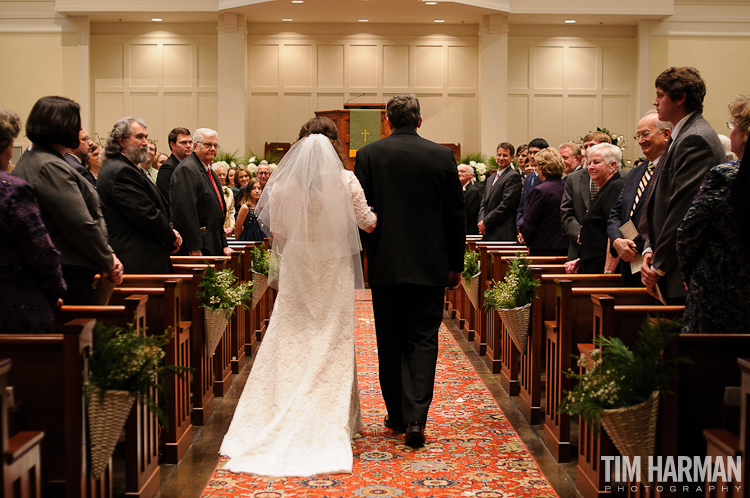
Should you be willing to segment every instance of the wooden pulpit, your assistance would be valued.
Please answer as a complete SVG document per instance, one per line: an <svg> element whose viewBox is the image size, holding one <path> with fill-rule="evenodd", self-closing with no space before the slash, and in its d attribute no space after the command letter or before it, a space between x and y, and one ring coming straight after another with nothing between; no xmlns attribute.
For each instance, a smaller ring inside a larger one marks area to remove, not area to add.
<svg viewBox="0 0 750 498"><path fill-rule="evenodd" d="M372 130L365 129L360 132L367 143L371 140L373 132L379 133L379 138L383 138L389 135L390 131L385 118L385 104L376 103L352 104L344 104L344 109L316 111L316 116L326 117L332 120L337 126L340 140L344 155L348 159L347 164L348 169L353 170L356 155L356 151L350 151L351 134L350 123L351 125L350 110L355 109L367 109L380 110L381 114L380 119L380 130Z"/></svg>

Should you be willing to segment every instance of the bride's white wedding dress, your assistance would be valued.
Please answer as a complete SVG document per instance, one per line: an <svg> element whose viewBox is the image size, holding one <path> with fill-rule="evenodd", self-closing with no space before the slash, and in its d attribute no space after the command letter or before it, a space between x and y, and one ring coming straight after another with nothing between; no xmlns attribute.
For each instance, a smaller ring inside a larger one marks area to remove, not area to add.
<svg viewBox="0 0 750 498"><path fill-rule="evenodd" d="M325 244L324 238L331 237L326 202L312 194L307 205L307 243L295 243L289 239L285 241L278 274L278 293L268 328L253 365L251 372L220 450L228 458L224 470L270 476L301 476L351 472L353 461L351 439L362 427L356 369L354 342L355 273L361 270L350 256L327 258L311 253L311 242ZM343 169L338 161L341 188L351 200L357 224L364 229L375 225L376 218L367 205L361 186L352 172ZM283 210L285 205L274 205L274 199L281 200L276 183L268 194L272 222L276 209ZM337 247L326 247L327 252L336 253ZM311 135L308 139L322 135Z"/></svg>

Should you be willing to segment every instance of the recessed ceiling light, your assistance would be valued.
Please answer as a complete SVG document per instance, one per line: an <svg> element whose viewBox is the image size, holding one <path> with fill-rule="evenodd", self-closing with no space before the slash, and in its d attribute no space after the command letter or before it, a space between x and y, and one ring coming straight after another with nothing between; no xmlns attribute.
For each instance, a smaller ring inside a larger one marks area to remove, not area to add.
<svg viewBox="0 0 750 498"><path fill-rule="evenodd" d="M152 18L151 21L156 22L160 22L164 20L161 18Z"/></svg>
<svg viewBox="0 0 750 498"><path fill-rule="evenodd" d="M282 21L285 22L291 22L294 20L291 18L283 18Z"/></svg>
<svg viewBox="0 0 750 498"><path fill-rule="evenodd" d="M369 22L369 19L358 19L358 22L364 23Z"/></svg>
<svg viewBox="0 0 750 498"><path fill-rule="evenodd" d="M296 4L300 4L304 3L304 0L291 0L291 3Z"/></svg>
<svg viewBox="0 0 750 498"><path fill-rule="evenodd" d="M435 19L434 22L437 23L444 23L447 22L443 19Z"/></svg>
<svg viewBox="0 0 750 498"><path fill-rule="evenodd" d="M435 1L428 1L423 3L426 5L436 5L439 3Z"/></svg>
<svg viewBox="0 0 750 498"><path fill-rule="evenodd" d="M568 24L572 24L576 23L576 20L572 19L566 19L568 20L564 20L564 23Z"/></svg>

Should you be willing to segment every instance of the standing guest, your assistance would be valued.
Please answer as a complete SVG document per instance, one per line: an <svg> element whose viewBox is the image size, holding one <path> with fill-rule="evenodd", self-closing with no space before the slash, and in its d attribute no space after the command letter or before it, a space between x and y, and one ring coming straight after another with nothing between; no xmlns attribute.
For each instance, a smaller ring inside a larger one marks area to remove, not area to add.
<svg viewBox="0 0 750 498"><path fill-rule="evenodd" d="M101 212L99 198L94 187L65 161L63 154L78 145L81 126L79 105L73 101L63 97L50 96L40 98L33 106L26 124L26 135L32 142L32 146L20 159L12 174L30 183L39 204L41 215L55 248L60 252L62 268L67 290L63 298L66 304L95 304L93 285L95 275L101 271L101 278L108 278L118 285L122 280L123 266L108 244L105 222Z"/></svg>
<svg viewBox="0 0 750 498"><path fill-rule="evenodd" d="M90 148L93 144L93 143L84 127L79 132L79 142L78 146L67 151L64 156L67 162L96 188L96 181L94 175L88 170L86 166L88 158L90 155Z"/></svg>
<svg viewBox="0 0 750 498"><path fill-rule="evenodd" d="M162 153L157 153L152 162L152 168L158 171L160 170L162 165L167 161L168 157L166 154Z"/></svg>
<svg viewBox="0 0 750 498"><path fill-rule="evenodd" d="M220 187L220 181L210 167L218 152L218 133L214 130L206 128L196 130L193 139L194 152L182 161L175 170L171 180L170 193L170 207L174 227L183 236L183 243L179 254L183 255L200 256L204 255L229 256L233 252L228 246L223 227L227 208Z"/></svg>
<svg viewBox="0 0 750 498"><path fill-rule="evenodd" d="M155 184L156 184L158 173L158 169L152 167L156 156L156 144L151 139L147 139L148 147L148 151L147 149L148 156L146 160L139 164L142 170L146 172L147 177Z"/></svg>
<svg viewBox="0 0 750 498"><path fill-rule="evenodd" d="M191 154L193 147L193 140L190 131L186 128L178 127L171 130L168 136L168 143L171 151L171 155L162 165L157 176L156 185L168 204L170 200L170 193L171 177L179 163L184 159Z"/></svg>
<svg viewBox="0 0 750 498"><path fill-rule="evenodd" d="M630 220L637 227L640 222L645 195L656 164L666 147L667 141L671 134L672 123L659 120L657 111L652 109L645 114L638 123L635 138L641 148L646 160L642 162L631 171L625 179L625 183L617 202L611 211L608 223L608 233L611 241L610 252L612 257L617 257L621 259L619 266L623 285L629 287L642 287L640 272L632 273L630 262L639 257L643 250L643 238L639 235L632 239L624 238L619 229Z"/></svg>
<svg viewBox="0 0 750 498"><path fill-rule="evenodd" d="M270 178L272 172L270 166L266 160L262 160L259 164L256 170L255 175L259 180L261 185L261 189L265 189L266 184Z"/></svg>
<svg viewBox="0 0 750 498"><path fill-rule="evenodd" d="M232 188L236 187L235 181L236 167L232 166L231 165L227 171L227 187L228 185L231 189Z"/></svg>
<svg viewBox="0 0 750 498"><path fill-rule="evenodd" d="M260 198L262 191L258 178L252 178L248 184L245 197L241 201L241 206L237 218L237 222L235 226L235 236L238 240L247 241L262 241L266 238L262 230L258 221L258 215L257 204Z"/></svg>
<svg viewBox="0 0 750 498"><path fill-rule="evenodd" d="M170 255L179 249L181 242L179 234L171 228L167 204L155 185L137 165L148 161L147 123L138 118L126 117L117 121L111 131L105 147L105 160L99 180L99 192L102 210L107 224L110 244L119 255L130 274L157 274L172 273Z"/></svg>
<svg viewBox="0 0 750 498"><path fill-rule="evenodd" d="M238 213L241 205L241 200L246 196L246 187L249 181L252 177L248 169L241 165L237 169L235 176L235 183L236 187L232 189L234 196L234 201L235 213Z"/></svg>
<svg viewBox="0 0 750 498"><path fill-rule="evenodd" d="M608 143L601 143L590 147L587 152L589 177L595 182L598 188L597 193L584 217L580 231L580 259L570 261L565 264L567 273L580 273L589 274L612 273L618 260L614 259L609 262L607 256L608 245L607 222L609 218L610 212L617 202L624 183L618 172L618 167L622 158L621 148Z"/></svg>
<svg viewBox="0 0 750 498"><path fill-rule="evenodd" d="M750 96L738 95L729 105L732 120L727 123L730 129L731 150L740 160L716 166L709 171L677 232L677 253L680 269L688 289L685 308L683 333L750 333L750 226L747 216L750 211L750 169L744 163L744 156L749 155L748 138L750 131Z"/></svg>
<svg viewBox="0 0 750 498"><path fill-rule="evenodd" d="M452 150L422 138L415 132L422 124L419 102L415 96L401 94L390 98L386 110L386 118L392 131L388 137L371 143L359 149L355 163L355 172L361 183L368 201L378 216L378 225L366 241L377 340L381 389L388 413L384 422L386 427L406 431L405 444L414 448L423 447L429 406L432 400L438 349L438 329L442 321L445 287L456 288L460 285L465 239L465 220L463 195Z"/></svg>
<svg viewBox="0 0 750 498"><path fill-rule="evenodd" d="M235 221L236 216L234 195L231 189L226 184L226 179L227 175L226 168L221 164L214 163L211 168L220 180L221 188L227 208L224 225L224 232L227 237L234 233Z"/></svg>
<svg viewBox="0 0 750 498"><path fill-rule="evenodd" d="M466 235L480 235L479 229L477 224L479 211L483 196L483 184L476 184L472 181L475 176L474 168L469 165L463 164L458 166L458 171L459 181L461 182L464 194L466 218Z"/></svg>
<svg viewBox="0 0 750 498"><path fill-rule="evenodd" d="M657 297L656 287L657 283L663 297L668 304L684 304L686 296L682 275L679 270L676 252L676 233L686 214L707 172L714 166L726 162L725 153L716 133L701 114L706 87L697 69L690 67L671 67L660 74L655 81L656 95L654 102L660 120L672 122L675 126L662 159L656 166L645 201L646 216L641 219L638 230L646 239L641 272L642 281L652 296Z"/></svg>
<svg viewBox="0 0 750 498"><path fill-rule="evenodd" d="M94 144L90 147L90 151L86 161L86 167L96 180L97 177L101 168L101 162L100 155L103 150L102 146L97 143L92 143Z"/></svg>
<svg viewBox="0 0 750 498"><path fill-rule="evenodd" d="M518 147L516 152L517 166L517 170L525 179L525 173L528 156L528 144L523 144Z"/></svg>
<svg viewBox="0 0 750 498"><path fill-rule="evenodd" d="M541 138L535 138L528 144L527 170L528 172L523 183L523 188L520 201L518 207L516 217L516 227L520 225L523 221L524 212L528 197L534 188L541 183L536 171L535 154L545 148L549 147L547 141Z"/></svg>
<svg viewBox="0 0 750 498"><path fill-rule="evenodd" d="M564 166L563 158L556 149L549 147L537 152L534 159L537 166L537 174L542 183L533 189L529 196L523 223L518 227L519 237L519 242L528 245L530 256L555 256L567 254L567 237L560 224L560 205L564 188L562 177Z"/></svg>
<svg viewBox="0 0 750 498"><path fill-rule="evenodd" d="M479 209L477 227L479 231L483 236L483 240L492 241L513 241L516 237L516 214L521 197L522 180L520 174L511 167L514 153L514 148L512 144L505 142L501 142L496 149L496 157L498 168L495 174L488 178L483 197Z"/></svg>
<svg viewBox="0 0 750 498"><path fill-rule="evenodd" d="M576 144L572 142L567 142L559 145L559 151L564 163L564 169L563 178L582 168L582 157L581 148Z"/></svg>
<svg viewBox="0 0 750 498"><path fill-rule="evenodd" d="M40 215L39 208L30 186L24 181L8 174L13 151L13 143L21 128L20 118L16 113L0 108L0 262L0 333L55 333L54 320L52 310L60 304L65 288L60 261L60 254L55 249Z"/></svg>

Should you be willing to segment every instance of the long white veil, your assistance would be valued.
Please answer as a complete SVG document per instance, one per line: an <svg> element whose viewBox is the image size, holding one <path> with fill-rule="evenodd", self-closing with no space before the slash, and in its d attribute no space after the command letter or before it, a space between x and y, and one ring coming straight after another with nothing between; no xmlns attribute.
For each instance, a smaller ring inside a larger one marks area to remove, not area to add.
<svg viewBox="0 0 750 498"><path fill-rule="evenodd" d="M272 238L272 252L280 258L293 248L295 255L304 255L312 266L331 259L351 259L355 288L364 288L360 258L361 244L350 192L342 173L342 163L329 139L321 134L313 134L296 142L286 154L269 180L258 203L259 221L264 232ZM278 264L270 264L268 284L278 289Z"/></svg>

